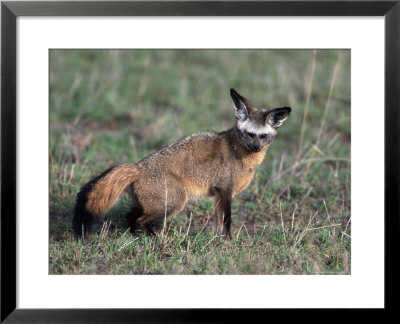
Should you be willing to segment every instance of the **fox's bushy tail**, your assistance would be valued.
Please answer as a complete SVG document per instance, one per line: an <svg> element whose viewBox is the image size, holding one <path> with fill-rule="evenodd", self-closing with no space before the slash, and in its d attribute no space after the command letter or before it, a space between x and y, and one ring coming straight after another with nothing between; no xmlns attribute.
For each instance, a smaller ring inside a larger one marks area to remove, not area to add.
<svg viewBox="0 0 400 324"><path fill-rule="evenodd" d="M133 164L124 164L119 166L112 168L106 170L98 176L83 186L77 196L72 225L74 234L77 238L81 237L89 231L96 217L101 219L112 206L127 186L133 183L139 172L138 167Z"/></svg>

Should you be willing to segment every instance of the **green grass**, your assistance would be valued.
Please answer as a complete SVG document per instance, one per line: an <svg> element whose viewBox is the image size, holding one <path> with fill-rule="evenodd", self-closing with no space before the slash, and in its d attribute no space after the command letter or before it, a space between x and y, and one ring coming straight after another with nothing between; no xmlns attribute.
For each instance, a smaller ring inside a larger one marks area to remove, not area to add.
<svg viewBox="0 0 400 324"><path fill-rule="evenodd" d="M50 55L50 123L49 264L51 274L349 274L351 270L350 78L350 51L331 50L153 50L51 50ZM168 222L162 235L151 237L142 234L135 237L129 233L123 214L129 210L129 200L124 195L106 216L106 223L99 224L84 241L75 241L70 230L75 197L81 186L108 167L126 162L135 162L175 140L199 131L228 129L234 124L234 117L229 91L232 86L261 109L291 105L293 113L281 128L248 188L234 199L232 210L233 215L232 242L215 235L212 201L207 199L189 203L182 213Z"/></svg>

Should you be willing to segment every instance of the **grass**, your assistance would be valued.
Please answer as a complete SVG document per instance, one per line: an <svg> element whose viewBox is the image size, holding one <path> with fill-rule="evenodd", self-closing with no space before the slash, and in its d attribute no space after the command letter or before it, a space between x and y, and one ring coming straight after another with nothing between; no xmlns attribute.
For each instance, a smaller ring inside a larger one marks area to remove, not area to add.
<svg viewBox="0 0 400 324"><path fill-rule="evenodd" d="M75 50L51 50L50 55L50 115L49 270L51 274L350 274L351 270L350 77L350 52L342 50ZM225 240L215 234L212 200L204 199L189 203L181 214L167 221L164 233L154 237L144 235L132 236L129 232L123 216L129 209L129 200L124 195L109 212L103 224L98 224L84 241L75 242L71 232L72 212L76 194L82 185L110 166L139 160L170 142L199 131L228 129L234 124L234 116L228 90L233 87L258 107L270 108L289 105L293 109L290 117L280 129L249 187L234 199L232 209L233 218L232 241Z"/></svg>

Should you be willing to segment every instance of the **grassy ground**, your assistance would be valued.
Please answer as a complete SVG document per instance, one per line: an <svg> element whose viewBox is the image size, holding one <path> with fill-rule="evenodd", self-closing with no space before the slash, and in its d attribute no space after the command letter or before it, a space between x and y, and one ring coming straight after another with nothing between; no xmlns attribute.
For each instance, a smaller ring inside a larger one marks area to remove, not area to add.
<svg viewBox="0 0 400 324"><path fill-rule="evenodd" d="M50 112L49 273L54 274L349 274L351 270L350 134L350 52L331 50L150 50L51 50L50 55ZM83 241L76 242L71 235L71 222L75 196L82 185L110 166L139 160L170 142L199 131L228 129L234 124L234 117L229 91L232 86L261 109L291 105L292 114L279 131L249 187L235 198L232 209L233 218L232 241L226 241L214 233L213 202L207 199L189 203L182 214L169 221L163 233L155 237L143 235L132 237L123 216L129 209L129 199L123 196L107 215L106 222L95 227L91 235Z"/></svg>

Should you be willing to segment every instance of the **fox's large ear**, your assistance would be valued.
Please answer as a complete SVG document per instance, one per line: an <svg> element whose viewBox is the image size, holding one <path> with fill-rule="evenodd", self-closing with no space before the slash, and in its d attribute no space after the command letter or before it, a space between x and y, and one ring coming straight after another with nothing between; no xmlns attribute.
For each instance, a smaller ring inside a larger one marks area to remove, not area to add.
<svg viewBox="0 0 400 324"><path fill-rule="evenodd" d="M291 108L289 107L285 107L281 108L276 108L266 113L266 122L271 126L275 128L279 128L288 117L289 116L291 112Z"/></svg>
<svg viewBox="0 0 400 324"><path fill-rule="evenodd" d="M249 105L248 101L232 88L230 91L231 97L232 99L235 112L235 116L239 119L243 119L243 120L247 118L249 113L248 108L249 110Z"/></svg>

